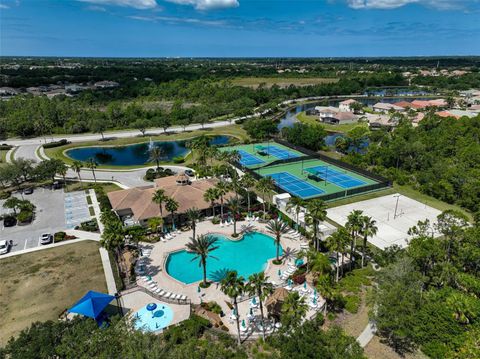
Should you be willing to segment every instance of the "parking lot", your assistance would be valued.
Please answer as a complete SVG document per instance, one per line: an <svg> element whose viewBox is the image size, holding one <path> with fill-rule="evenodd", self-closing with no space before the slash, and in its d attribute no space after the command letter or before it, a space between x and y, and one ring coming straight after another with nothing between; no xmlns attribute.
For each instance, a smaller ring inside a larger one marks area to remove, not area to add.
<svg viewBox="0 0 480 359"><path fill-rule="evenodd" d="M54 234L55 232L73 228L81 222L90 218L87 201L84 192L74 192L65 194L62 189L53 190L45 188L36 188L32 194L28 195L23 194L23 199L30 200L36 207L35 214L35 218L32 223L24 225L16 225L12 227L4 227L3 221L0 221L0 239L4 239L8 241L13 240L13 246L9 251L16 251L36 247L40 245L39 238L42 233L49 233ZM10 209L3 208L4 200L0 200L0 214L11 213ZM21 193L14 193L15 197L22 198Z"/></svg>

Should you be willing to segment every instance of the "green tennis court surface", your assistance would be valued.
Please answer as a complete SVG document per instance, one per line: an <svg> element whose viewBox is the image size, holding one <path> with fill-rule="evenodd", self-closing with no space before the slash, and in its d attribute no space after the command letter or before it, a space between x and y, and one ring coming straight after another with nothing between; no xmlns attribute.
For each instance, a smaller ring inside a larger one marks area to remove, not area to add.
<svg viewBox="0 0 480 359"><path fill-rule="evenodd" d="M240 162L243 166L250 168L258 167L279 160L298 158L306 155L305 154L274 142L263 142L265 143L260 143L222 147L218 149L221 151L231 151L235 150L238 151L241 157Z"/></svg>

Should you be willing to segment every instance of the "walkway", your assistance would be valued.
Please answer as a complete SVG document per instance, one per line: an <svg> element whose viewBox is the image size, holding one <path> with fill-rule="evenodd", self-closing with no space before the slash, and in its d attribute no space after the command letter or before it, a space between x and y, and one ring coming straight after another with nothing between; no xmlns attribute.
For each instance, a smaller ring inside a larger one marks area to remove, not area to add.
<svg viewBox="0 0 480 359"><path fill-rule="evenodd" d="M359 336L358 335L357 341L363 349L371 340L372 340L376 332L376 324L371 321L369 321L369 322L365 328Z"/></svg>

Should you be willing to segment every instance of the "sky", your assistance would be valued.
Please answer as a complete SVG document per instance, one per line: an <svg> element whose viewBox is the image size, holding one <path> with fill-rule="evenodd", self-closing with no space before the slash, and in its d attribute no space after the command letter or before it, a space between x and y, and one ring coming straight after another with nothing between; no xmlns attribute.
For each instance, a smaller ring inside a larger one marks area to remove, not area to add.
<svg viewBox="0 0 480 359"><path fill-rule="evenodd" d="M0 0L0 56L165 57L331 57L480 55L480 0Z"/></svg>

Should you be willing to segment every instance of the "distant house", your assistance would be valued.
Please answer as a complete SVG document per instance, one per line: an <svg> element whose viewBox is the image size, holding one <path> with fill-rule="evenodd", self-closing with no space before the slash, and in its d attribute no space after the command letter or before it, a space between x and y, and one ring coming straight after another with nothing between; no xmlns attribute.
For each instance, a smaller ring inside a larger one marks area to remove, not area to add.
<svg viewBox="0 0 480 359"><path fill-rule="evenodd" d="M369 128L373 130L383 128L385 128L389 129L394 127L398 124L396 120L392 120L389 115L381 114L365 114L366 118L369 124Z"/></svg>
<svg viewBox="0 0 480 359"><path fill-rule="evenodd" d="M405 109L412 108L413 106L410 102L406 101L402 101L394 103L395 106L401 107Z"/></svg>
<svg viewBox="0 0 480 359"><path fill-rule="evenodd" d="M435 100L415 100L411 103L414 108L418 109L422 109L430 107L445 107L447 106L447 102L443 99L437 99Z"/></svg>
<svg viewBox="0 0 480 359"><path fill-rule="evenodd" d="M119 83L114 81L108 81L104 80L106 81L100 81L95 83L94 86L97 88L101 89L110 88L114 88L119 86Z"/></svg>
<svg viewBox="0 0 480 359"><path fill-rule="evenodd" d="M479 114L472 111L458 110L452 109L454 110L448 110L437 112L435 114L441 117L453 117L457 119L459 119L462 117L468 117L470 118L475 117Z"/></svg>
<svg viewBox="0 0 480 359"><path fill-rule="evenodd" d="M194 207L206 214L211 211L211 203L204 200L204 193L210 188L214 187L217 181L212 179L198 180L190 181L188 177L184 175L177 175L156 179L153 187L139 187L110 192L108 195L112 208L123 221L142 225L146 225L148 219L161 216L159 205L152 201L153 195L157 189L164 189L165 195L174 199L178 202L179 206L177 211L180 221L187 210ZM163 217L167 217L171 214L163 207L162 213ZM229 193L225 197L225 202L234 195Z"/></svg>
<svg viewBox="0 0 480 359"><path fill-rule="evenodd" d="M348 99L339 103L339 110L343 112L354 112L353 108L350 106L353 105L355 103L357 103L357 101L352 99Z"/></svg>
<svg viewBox="0 0 480 359"><path fill-rule="evenodd" d="M328 106L326 107L318 106L314 108L319 114L319 118L321 122L331 124L345 124L354 123L358 121L358 117L351 112L344 112L335 107Z"/></svg>
<svg viewBox="0 0 480 359"><path fill-rule="evenodd" d="M374 111L383 113L384 112L388 112L391 110L401 112L405 111L405 108L399 106L393 105L395 104L385 103L380 102L373 105L373 109Z"/></svg>

